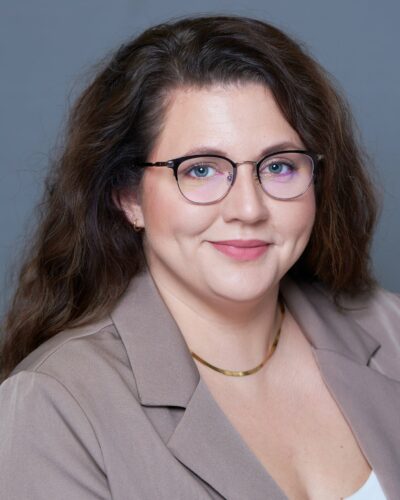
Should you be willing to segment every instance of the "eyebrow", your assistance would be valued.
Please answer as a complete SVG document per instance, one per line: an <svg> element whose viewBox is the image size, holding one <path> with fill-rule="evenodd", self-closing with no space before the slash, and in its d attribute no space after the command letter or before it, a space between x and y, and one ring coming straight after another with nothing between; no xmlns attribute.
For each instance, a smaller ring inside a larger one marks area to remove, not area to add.
<svg viewBox="0 0 400 500"><path fill-rule="evenodd" d="M260 158L278 151L291 150L304 150L304 147L289 141L278 143L268 147L262 150L257 157ZM226 157L228 156L226 152L217 148L208 147L204 146L199 146L189 150L180 156L190 156L199 154L202 155L213 154Z"/></svg>

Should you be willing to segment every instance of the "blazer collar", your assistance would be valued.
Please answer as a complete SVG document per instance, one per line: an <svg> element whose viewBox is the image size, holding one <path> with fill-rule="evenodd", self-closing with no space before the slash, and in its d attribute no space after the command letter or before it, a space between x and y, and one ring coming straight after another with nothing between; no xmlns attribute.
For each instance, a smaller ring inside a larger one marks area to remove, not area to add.
<svg viewBox="0 0 400 500"><path fill-rule="evenodd" d="M372 357L380 347L380 343L355 321L334 306L331 299L321 286L304 283L300 286L287 276L281 283L281 292L290 311L313 347L318 350L333 351L363 365L367 365Z"/></svg>
<svg viewBox="0 0 400 500"><path fill-rule="evenodd" d="M112 313L112 319L125 345L134 373L141 403L145 405L168 405L185 407L199 381L200 375L183 336L162 299L149 272L146 270L132 280L127 290ZM332 307L327 306L329 299L311 285L299 286L289 278L285 278L281 285L281 292L288 307L314 348L337 352L365 366L371 357L380 346L379 342L354 321L349 323L349 319Z"/></svg>
<svg viewBox="0 0 400 500"><path fill-rule="evenodd" d="M137 385L141 405L149 406L177 406L185 409L179 422L166 444L175 457L228 500L238 500L243 498L284 500L285 495L241 437L217 404L203 381L182 335L159 294L149 272L144 272L133 280L112 314L112 319L126 348ZM350 425L362 451L375 471L388 499L397 499L400 491L400 476L398 472L400 461L400 436L398 430L398 416L400 412L400 381L388 377L368 365L381 344L347 315L338 312L320 289L310 285L298 285L288 278L282 281L281 292L288 307L310 341L314 355L324 381Z"/></svg>
<svg viewBox="0 0 400 500"><path fill-rule="evenodd" d="M180 421L165 444L175 457L225 499L238 500L250 497L254 500L264 500L268 498L276 500L286 500L285 495L232 425L216 402L202 379L181 332L172 318L160 296L150 274L146 272L134 278L126 292L111 315L127 351L137 386L140 403L145 406L178 406L184 408Z"/></svg>
<svg viewBox="0 0 400 500"><path fill-rule="evenodd" d="M199 372L191 355L183 336L161 297L149 272L146 270L131 281L128 288L111 315L113 321L125 346L134 374L141 404L146 405L161 405L186 407L200 378Z"/></svg>
<svg viewBox="0 0 400 500"><path fill-rule="evenodd" d="M288 307L312 345L313 353L323 379L327 387L347 421L364 455L375 472L388 500L399 498L400 488L400 435L398 431L400 410L400 380L386 376L386 363L376 362L375 354L383 347L378 340L380 332L376 331L379 320L371 329L371 333L376 333L376 338L369 333L350 316L354 307L366 307L362 300L357 306L354 300L351 309L343 313L333 306L331 300L321 287L302 284L301 288L291 280L285 279L282 283L281 290ZM393 329L396 317L400 318L399 310L386 327ZM367 318L371 313L367 308L363 313ZM383 322L379 327L383 329Z"/></svg>

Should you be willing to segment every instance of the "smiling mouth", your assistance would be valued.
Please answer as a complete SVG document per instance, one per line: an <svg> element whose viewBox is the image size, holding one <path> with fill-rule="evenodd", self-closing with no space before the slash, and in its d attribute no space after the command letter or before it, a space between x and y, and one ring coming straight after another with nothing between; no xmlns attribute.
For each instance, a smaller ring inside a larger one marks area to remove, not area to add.
<svg viewBox="0 0 400 500"><path fill-rule="evenodd" d="M265 254L270 245L269 243L259 240L228 240L224 241L210 241L211 245L219 252L235 260L242 261L246 261L255 260Z"/></svg>

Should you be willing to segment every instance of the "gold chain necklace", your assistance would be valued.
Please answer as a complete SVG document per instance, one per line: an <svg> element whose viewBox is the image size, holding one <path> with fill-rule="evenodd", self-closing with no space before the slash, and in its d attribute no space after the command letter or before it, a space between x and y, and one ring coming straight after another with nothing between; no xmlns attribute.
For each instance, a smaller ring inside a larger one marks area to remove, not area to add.
<svg viewBox="0 0 400 500"><path fill-rule="evenodd" d="M250 375L260 370L271 356L274 352L278 344L280 336L282 326L285 314L285 306L283 300L279 295L278 301L280 306L281 316L279 327L275 336L275 338L264 360L258 365L254 368L249 370L243 371L237 371L222 369L215 366L209 363L192 351L191 352L192 357L212 369L218 372L228 376L233 376L240 377Z"/></svg>

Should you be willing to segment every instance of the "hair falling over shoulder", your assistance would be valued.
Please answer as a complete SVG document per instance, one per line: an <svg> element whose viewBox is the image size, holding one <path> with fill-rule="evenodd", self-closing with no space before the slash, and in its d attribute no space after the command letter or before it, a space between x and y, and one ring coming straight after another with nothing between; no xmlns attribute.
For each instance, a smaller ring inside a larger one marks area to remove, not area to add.
<svg viewBox="0 0 400 500"><path fill-rule="evenodd" d="M119 190L140 190L141 170L132 168L133 163L146 161L161 129L168 104L168 93L175 88L185 86L200 87L215 84L239 84L245 82L260 82L269 87L288 122L298 133L307 148L325 155L315 185L317 212L314 228L307 248L290 272L297 278L322 283L336 296L342 293L353 294L371 289L375 283L370 270L369 250L377 212L376 199L354 131L351 114L345 101L322 68L300 45L277 28L259 20L233 16L205 16L186 18L152 27L122 46L106 61L77 101L69 118L63 151L51 167L46 183L36 233L26 249L26 256L21 265L16 288L3 324L3 342L0 353L0 380L6 379L19 362L38 346L62 330L84 324L109 313L132 279L145 265L141 233L135 232L114 199Z"/></svg>

